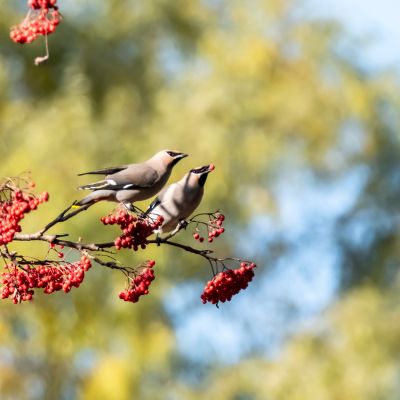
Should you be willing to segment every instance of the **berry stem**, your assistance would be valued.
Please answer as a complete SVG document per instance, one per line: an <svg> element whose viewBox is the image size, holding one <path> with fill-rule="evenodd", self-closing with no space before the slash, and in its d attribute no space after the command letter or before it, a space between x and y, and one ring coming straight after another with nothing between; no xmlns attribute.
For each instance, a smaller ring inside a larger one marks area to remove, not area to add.
<svg viewBox="0 0 400 400"><path fill-rule="evenodd" d="M44 56L40 56L35 58L34 63L37 67L38 66L49 59L49 50L48 41L48 37L47 28L44 36L45 46L45 50L46 52Z"/></svg>

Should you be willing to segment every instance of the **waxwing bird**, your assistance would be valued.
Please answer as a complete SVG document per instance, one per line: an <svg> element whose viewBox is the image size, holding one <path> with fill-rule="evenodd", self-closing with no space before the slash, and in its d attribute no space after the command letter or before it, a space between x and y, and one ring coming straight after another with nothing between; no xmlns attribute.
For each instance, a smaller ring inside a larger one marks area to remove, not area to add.
<svg viewBox="0 0 400 400"><path fill-rule="evenodd" d="M202 167L190 170L181 180L170 185L161 191L154 201L150 205L145 214L150 215L155 217L161 215L164 219L158 233L167 233L177 228L178 224L188 218L200 204L204 193L204 186L209 173L215 169L215 165L211 164Z"/></svg>
<svg viewBox="0 0 400 400"><path fill-rule="evenodd" d="M147 199L157 194L164 186L168 180L174 166L182 159L188 155L186 153L164 150L157 153L152 157L143 163L132 164L98 170L79 174L79 176L86 175L105 175L105 179L79 187L78 190L90 190L93 192L75 204L78 206L82 206L104 200L122 203L128 208L132 209L132 203L138 201Z"/></svg>

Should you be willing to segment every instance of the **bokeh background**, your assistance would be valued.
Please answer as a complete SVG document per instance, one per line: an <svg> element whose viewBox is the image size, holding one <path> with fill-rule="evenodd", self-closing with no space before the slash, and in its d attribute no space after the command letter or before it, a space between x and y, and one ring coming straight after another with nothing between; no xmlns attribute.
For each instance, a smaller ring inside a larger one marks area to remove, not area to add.
<svg viewBox="0 0 400 400"><path fill-rule="evenodd" d="M212 246L221 255L242 256L258 263L256 278L249 288L218 309L201 303L199 296L211 270L203 260L163 246L135 254L124 252L120 259L133 264L155 257L157 278L148 295L137 304L123 303L116 294L124 287L123 275L97 266L89 272L83 285L69 294L37 295L34 302L16 306L5 300L0 305L0 399L109 399L344 400L379 400L400 399L400 286L399 276L400 242L399 44L398 5L396 1L240 0L58 0L65 19L50 40L51 58L47 64L35 68L33 59L44 52L41 40L24 47L9 41L9 27L22 19L26 9L25 1L1 1L0 26L0 176L14 176L29 169L40 190L49 190L52 201L25 221L24 230L33 232L79 196L75 188L84 181L75 174L89 169L145 159L163 147L185 151L192 155L177 166L171 179L177 179L190 168L214 161L217 167L208 180L202 211L222 209L227 217L227 233ZM88 241L110 239L110 230L100 228L99 218L113 208L108 204L99 204L56 229ZM26 244L14 248L34 256L44 256L46 246ZM194 245L189 232L180 234L180 241Z"/></svg>

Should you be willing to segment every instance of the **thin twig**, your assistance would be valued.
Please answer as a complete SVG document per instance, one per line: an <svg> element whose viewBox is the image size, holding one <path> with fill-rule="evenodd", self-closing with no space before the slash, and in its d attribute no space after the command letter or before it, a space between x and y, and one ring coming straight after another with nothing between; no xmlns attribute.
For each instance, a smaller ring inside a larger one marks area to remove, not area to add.
<svg viewBox="0 0 400 400"><path fill-rule="evenodd" d="M93 203L90 203L79 208L72 212L68 213L76 204L76 202L74 202L67 208L60 213L55 219L50 222L41 230L38 233L42 234L46 232L52 227L57 224L61 222L64 222L75 216L80 213L88 209L92 204Z"/></svg>

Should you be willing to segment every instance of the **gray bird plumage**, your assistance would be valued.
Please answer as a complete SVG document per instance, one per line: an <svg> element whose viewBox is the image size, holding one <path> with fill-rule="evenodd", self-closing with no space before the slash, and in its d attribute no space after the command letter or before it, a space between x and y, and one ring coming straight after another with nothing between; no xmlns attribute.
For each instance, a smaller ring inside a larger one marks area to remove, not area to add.
<svg viewBox="0 0 400 400"><path fill-rule="evenodd" d="M180 221L187 219L195 210L199 205L203 197L204 191L204 187L208 174L214 170L214 165L210 164L202 167L190 170L181 180L170 185L161 191L154 201L150 205L145 214L155 216L161 215L164 219L158 233L166 233L175 229Z"/></svg>
<svg viewBox="0 0 400 400"><path fill-rule="evenodd" d="M123 203L130 209L132 203L150 198L159 192L164 186L168 180L174 166L183 158L188 154L164 150L157 153L148 160L142 163L125 165L117 167L112 167L94 171L79 174L79 176L86 175L106 175L105 179L79 187L80 190L93 190L90 194L78 202L77 205L81 206L104 200Z"/></svg>

